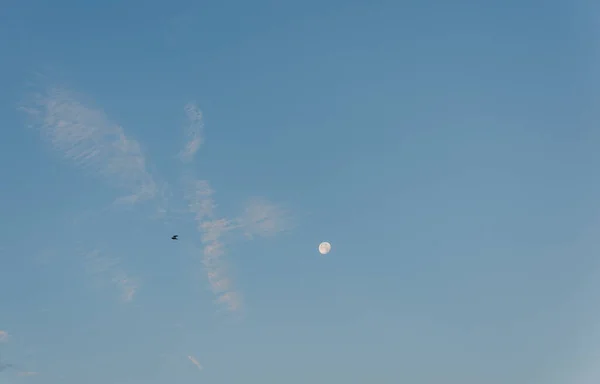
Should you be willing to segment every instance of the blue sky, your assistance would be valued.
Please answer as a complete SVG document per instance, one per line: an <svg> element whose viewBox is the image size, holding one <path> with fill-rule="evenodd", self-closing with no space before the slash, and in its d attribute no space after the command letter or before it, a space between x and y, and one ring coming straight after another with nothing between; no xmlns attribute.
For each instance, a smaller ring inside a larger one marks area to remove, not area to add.
<svg viewBox="0 0 600 384"><path fill-rule="evenodd" d="M600 381L599 279L600 176L598 9L586 1L399 2L317 1L140 2L12 1L5 2L0 18L0 119L2 123L0 210L0 361L19 366L0 372L2 383L93 384L216 383L332 383L591 384ZM332 253L322 257L316 247L323 240L332 242Z"/></svg>

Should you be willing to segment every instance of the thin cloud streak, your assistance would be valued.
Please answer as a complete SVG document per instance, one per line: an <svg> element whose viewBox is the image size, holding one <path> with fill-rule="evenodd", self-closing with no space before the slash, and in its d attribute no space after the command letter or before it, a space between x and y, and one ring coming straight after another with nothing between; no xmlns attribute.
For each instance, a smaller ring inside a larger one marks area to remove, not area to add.
<svg viewBox="0 0 600 384"><path fill-rule="evenodd" d="M119 259L109 259L100 255L100 250L95 250L85 255L85 266L87 273L95 277L101 285L108 283L112 284L120 293L120 297L121 301L126 303L134 300L134 298L140 287L140 283L139 279L131 277L121 268Z"/></svg>
<svg viewBox="0 0 600 384"><path fill-rule="evenodd" d="M211 290L217 297L217 302L225 306L229 311L233 312L241 308L241 295L233 287L233 283L227 273L224 257L225 253L224 235L236 230L241 230L248 236L273 236L286 229L285 213L281 208L262 199L255 199L250 202L241 218L231 220L224 218L214 219L214 212L217 206L213 198L214 191L207 180L196 180L188 184L188 191L186 195L190 212L194 214L203 247L203 255L202 262L207 272L208 279Z"/></svg>
<svg viewBox="0 0 600 384"><path fill-rule="evenodd" d="M225 254L224 236L235 230L241 230L249 238L256 236L273 236L286 229L286 212L278 206L263 199L256 198L249 201L242 215L237 219L215 218L215 212L217 205L213 197L215 192L207 180L198 180L188 176L185 180L185 198L188 203L189 212L194 215L198 230L201 235L203 250L202 262L206 270L210 288L217 297L217 302L223 305L230 311L236 311L241 308L242 303L241 296L233 287L233 283L227 272L224 258ZM189 140L180 154L181 159L184 163L191 161L202 143L203 123L202 112L194 102L190 102L184 107L189 123L185 131Z"/></svg>
<svg viewBox="0 0 600 384"><path fill-rule="evenodd" d="M3 343L8 341L9 337L8 331L0 330L0 343Z"/></svg>
<svg viewBox="0 0 600 384"><path fill-rule="evenodd" d="M203 368L202 365L198 362L196 358L190 355L188 355L188 359L200 370L204 369Z"/></svg>
<svg viewBox="0 0 600 384"><path fill-rule="evenodd" d="M232 223L225 219L215 219L216 204L213 198L214 192L208 180L199 180L189 176L184 181L184 197L188 204L188 211L193 214L199 231L202 245L202 263L207 273L210 289L217 297L217 302L224 305L230 311L235 311L241 307L240 295L234 290L232 281L227 272L224 258L225 252L225 245L222 239L223 235L233 229ZM188 140L179 156L183 164L192 161L202 142L203 124L203 117L202 112L195 102L188 102L184 108L188 122L185 131Z"/></svg>
<svg viewBox="0 0 600 384"><path fill-rule="evenodd" d="M119 198L117 202L130 204L154 198L157 194L159 188L146 168L145 157L138 142L126 136L122 128L108 119L104 112L84 104L74 92L58 87L51 87L45 91L35 94L30 101L20 108L27 116L31 125L41 131L44 137L56 151L60 152L65 158L79 167L102 177L112 185L127 191L129 195Z"/></svg>
<svg viewBox="0 0 600 384"><path fill-rule="evenodd" d="M214 192L207 180L197 180L188 184L187 189L186 198L188 202L189 211L194 214L197 224L197 228L201 235L201 241L203 245L203 251L202 262L206 270L210 287L213 293L218 296L217 302L225 305L229 311L234 311L240 308L241 304L240 295L234 291L232 281L227 275L226 267L223 258L225 254L224 248L223 235L235 228L231 222L226 219L214 219L214 211L216 205L212 197Z"/></svg>
<svg viewBox="0 0 600 384"><path fill-rule="evenodd" d="M247 203L242 215L238 220L239 225L243 230L244 234L249 238L256 236L265 237L272 237L285 230L289 229L289 220L287 216L287 212L279 206L261 198L253 198Z"/></svg>
<svg viewBox="0 0 600 384"><path fill-rule="evenodd" d="M187 141L182 150L179 154L179 158L185 163L193 161L195 155L203 142L202 133L204 127L203 120L203 114L195 102L189 102L184 108L187 118L187 124L185 131Z"/></svg>
<svg viewBox="0 0 600 384"><path fill-rule="evenodd" d="M21 376L35 376L39 374L38 372L32 371L25 371L23 372L19 372L18 375Z"/></svg>

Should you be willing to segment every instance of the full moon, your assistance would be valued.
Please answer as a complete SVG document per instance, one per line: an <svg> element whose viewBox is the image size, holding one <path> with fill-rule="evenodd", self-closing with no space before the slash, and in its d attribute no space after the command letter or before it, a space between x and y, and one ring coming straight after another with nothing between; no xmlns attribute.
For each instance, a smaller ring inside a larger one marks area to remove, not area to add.
<svg viewBox="0 0 600 384"><path fill-rule="evenodd" d="M321 244L320 242L318 249L321 254L324 255L330 252L331 248L331 244L328 242L322 242Z"/></svg>

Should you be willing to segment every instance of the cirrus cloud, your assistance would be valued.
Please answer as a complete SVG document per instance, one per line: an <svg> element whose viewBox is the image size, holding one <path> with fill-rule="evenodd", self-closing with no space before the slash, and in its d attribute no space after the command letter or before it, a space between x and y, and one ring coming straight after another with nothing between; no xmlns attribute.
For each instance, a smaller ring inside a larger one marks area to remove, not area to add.
<svg viewBox="0 0 600 384"><path fill-rule="evenodd" d="M189 102L184 108L187 118L187 124L185 128L185 132L187 141L179 154L180 159L184 162L191 162L199 149L203 141L201 134L204 126L202 112L195 102Z"/></svg>
<svg viewBox="0 0 600 384"><path fill-rule="evenodd" d="M261 236L266 237L275 235L287 228L286 213L282 208L261 198L250 199L243 212L238 218L230 219L216 216L217 205L214 198L215 192L208 180L201 180L188 176L185 180L185 197L188 203L188 209L194 216L202 245L202 263L205 268L210 288L217 297L216 301L231 311L237 311L242 305L241 294L234 287L232 280L227 271L225 259L226 248L225 236L235 230L240 230L247 238L251 239L255 236ZM188 125L185 130L189 140L180 154L180 158L185 164L191 160L203 141L201 134L203 128L202 113L196 103L191 102L186 105L184 109L188 118Z"/></svg>
<svg viewBox="0 0 600 384"><path fill-rule="evenodd" d="M146 168L146 160L139 143L126 135L122 127L110 120L103 111L81 101L82 97L74 92L60 87L51 87L33 95L20 109L28 118L31 127L37 128L52 148L78 167L99 176L112 185L126 191L127 195L118 199L119 203L134 203L156 197L159 191L157 184Z"/></svg>

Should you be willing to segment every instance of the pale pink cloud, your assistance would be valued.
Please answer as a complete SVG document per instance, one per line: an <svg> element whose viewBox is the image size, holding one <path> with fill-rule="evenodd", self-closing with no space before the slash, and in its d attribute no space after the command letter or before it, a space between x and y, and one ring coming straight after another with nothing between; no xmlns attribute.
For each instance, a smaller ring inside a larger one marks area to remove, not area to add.
<svg viewBox="0 0 600 384"><path fill-rule="evenodd" d="M270 237L289 229L289 219L286 211L280 206L261 198L253 198L248 201L242 215L237 221L239 226L247 237L252 238L255 236Z"/></svg>
<svg viewBox="0 0 600 384"><path fill-rule="evenodd" d="M217 297L216 301L224 306L230 311L237 311L242 307L241 294L235 290L233 281L227 272L225 260L226 251L225 240L232 231L240 230L249 238L256 236L272 236L288 228L287 223L286 211L279 206L262 199L253 199L248 202L242 215L236 219L218 218L215 213L217 205L214 199L215 192L207 180L199 180L189 175L184 179L185 189L185 195L189 211L195 218L203 248L202 261L207 273L210 288ZM203 128L202 114L196 103L188 103L185 108L189 124L185 131L190 140L184 149L180 154L183 161L192 159L202 141L200 134Z"/></svg>
<svg viewBox="0 0 600 384"><path fill-rule="evenodd" d="M189 354L188 358L192 363L193 364L200 370L204 369L203 368L202 365L198 362L196 358L190 355Z"/></svg>
<svg viewBox="0 0 600 384"><path fill-rule="evenodd" d="M203 129L203 116L201 111L195 102L189 102L184 108L187 118L187 126L185 127L186 139L187 140L182 150L179 154L179 158L184 162L191 162L199 149L203 141L201 134Z"/></svg>
<svg viewBox="0 0 600 384"><path fill-rule="evenodd" d="M202 262L206 270L209 285L214 294L219 295L218 302L225 305L229 310L234 311L240 307L239 299L239 295L235 294L232 281L227 275L224 257L225 255L225 246L223 240L223 236L233 229L233 224L228 219L214 219L214 210L216 205L212 197L214 193L208 181L204 180L197 180L186 183L188 189L185 195L188 201L188 206L191 212L195 217L203 246Z"/></svg>
<svg viewBox="0 0 600 384"><path fill-rule="evenodd" d="M138 290L139 286L138 280L128 276L123 272L121 271L113 277L113 281L121 291L121 300L124 302L129 302L133 301L134 297Z"/></svg>
<svg viewBox="0 0 600 384"><path fill-rule="evenodd" d="M38 372L32 371L25 371L17 373L19 374L17 375L21 376L35 376L39 374Z"/></svg>
<svg viewBox="0 0 600 384"><path fill-rule="evenodd" d="M82 101L83 97L70 90L58 87L52 87L36 94L21 109L27 116L32 127L39 129L43 136L55 150L77 166L104 179L110 184L125 191L129 194L117 200L120 203L134 203L156 197L159 191L157 184L147 169L145 157L139 143L126 135L122 127L110 120L103 111Z"/></svg>
<svg viewBox="0 0 600 384"><path fill-rule="evenodd" d="M214 192L211 187L208 181L204 180L187 181L185 197L188 201L188 207L190 212L194 213L196 218L199 222L201 224L205 218L212 216L216 205L212 197Z"/></svg>
<svg viewBox="0 0 600 384"><path fill-rule="evenodd" d="M239 293L232 291L223 293L217 298L217 302L225 305L229 311L235 312L241 308L241 299Z"/></svg>
<svg viewBox="0 0 600 384"><path fill-rule="evenodd" d="M121 266L121 261L117 258L110 258L103 256L99 250L95 250L85 255L85 268L88 274L95 278L99 285L109 284L116 288L119 292L121 301L126 302L132 302L141 285L140 279L130 276Z"/></svg>

